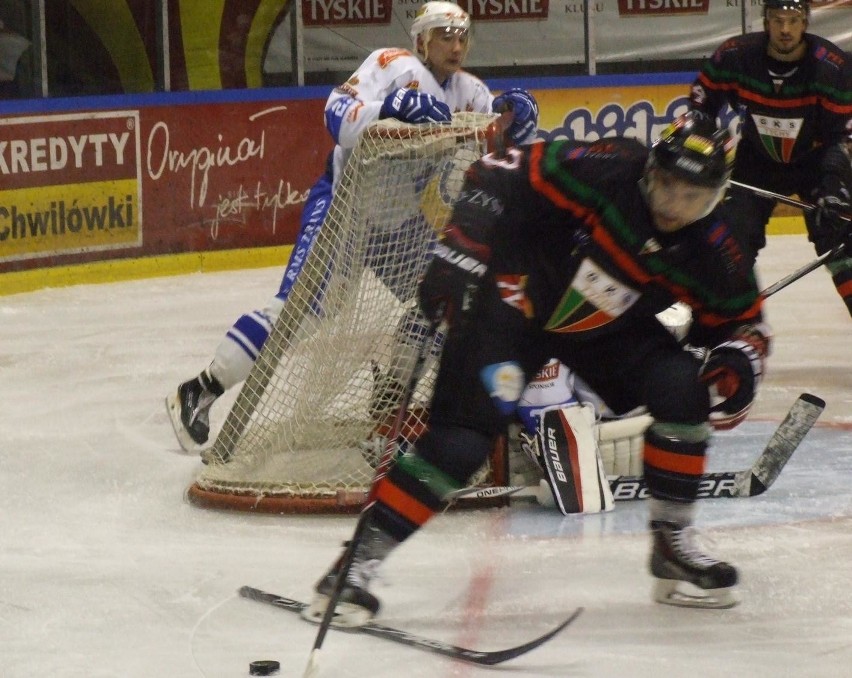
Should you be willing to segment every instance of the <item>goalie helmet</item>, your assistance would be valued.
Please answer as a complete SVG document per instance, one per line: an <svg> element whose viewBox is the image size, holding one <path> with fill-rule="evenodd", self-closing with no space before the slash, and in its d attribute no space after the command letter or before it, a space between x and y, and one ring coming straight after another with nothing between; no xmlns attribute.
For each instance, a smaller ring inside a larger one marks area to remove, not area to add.
<svg viewBox="0 0 852 678"><path fill-rule="evenodd" d="M417 52L418 37L434 28L452 28L464 30L469 30L471 25L470 15L456 3L437 0L432 0L424 4L417 12L411 27L410 32L413 41L415 52Z"/></svg>
<svg viewBox="0 0 852 678"><path fill-rule="evenodd" d="M693 184L713 188L723 188L727 185L733 166L735 151L735 143L727 129L719 129L713 121L703 114L691 111L676 119L664 130L659 138L652 146L648 161L648 169L661 168Z"/></svg>
<svg viewBox="0 0 852 678"><path fill-rule="evenodd" d="M801 12L805 17L809 16L810 10L810 4L809 0L765 0L763 6L763 15L765 18L767 10L789 10Z"/></svg>

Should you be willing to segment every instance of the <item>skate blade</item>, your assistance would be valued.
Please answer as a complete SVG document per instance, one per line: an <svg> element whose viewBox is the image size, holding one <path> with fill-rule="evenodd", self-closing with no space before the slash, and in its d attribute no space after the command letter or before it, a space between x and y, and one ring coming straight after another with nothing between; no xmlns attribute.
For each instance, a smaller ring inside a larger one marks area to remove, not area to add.
<svg viewBox="0 0 852 678"><path fill-rule="evenodd" d="M186 430L181 420L181 410L179 397L176 391L165 398L166 409L174 431L177 441L183 450L190 453L199 453L204 447L194 441Z"/></svg>
<svg viewBox="0 0 852 678"><path fill-rule="evenodd" d="M356 629L363 626L372 620L373 614L359 606L344 602L338 602L330 625L335 628L344 629ZM323 620L328 603L328 597L317 593L311 604L301 612L302 618L311 623L318 624Z"/></svg>
<svg viewBox="0 0 852 678"><path fill-rule="evenodd" d="M656 602L669 605L684 607L711 609L728 609L737 605L740 601L734 587L730 587L715 589L702 589L682 580L674 580L658 579L655 584L653 598Z"/></svg>

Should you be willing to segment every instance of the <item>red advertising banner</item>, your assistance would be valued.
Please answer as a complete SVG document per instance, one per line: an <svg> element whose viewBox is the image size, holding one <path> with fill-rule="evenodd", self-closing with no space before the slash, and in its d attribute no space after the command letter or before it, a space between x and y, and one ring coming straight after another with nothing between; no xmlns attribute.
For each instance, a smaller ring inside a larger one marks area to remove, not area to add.
<svg viewBox="0 0 852 678"><path fill-rule="evenodd" d="M708 14L710 0L618 0L618 15L623 16L683 15L696 14Z"/></svg>
<svg viewBox="0 0 852 678"><path fill-rule="evenodd" d="M549 0L460 0L459 5L465 8L471 16L472 21L502 21L522 19L547 19L549 12Z"/></svg>
<svg viewBox="0 0 852 678"><path fill-rule="evenodd" d="M104 113L0 119L0 174L3 178L0 205L0 262L12 261L58 254L72 254L141 245L142 239L142 212L139 141L139 116L137 111L116 111Z"/></svg>
<svg viewBox="0 0 852 678"><path fill-rule="evenodd" d="M174 106L159 105L128 110L0 118L0 272L105 259L104 250L115 250L108 258L291 244L295 239L302 205L311 186L323 170L332 142L322 123L323 100L266 101Z"/></svg>
<svg viewBox="0 0 852 678"><path fill-rule="evenodd" d="M386 25L390 23L392 16L392 0L301 0L302 8L302 21L305 26L324 26L367 25L371 24Z"/></svg>

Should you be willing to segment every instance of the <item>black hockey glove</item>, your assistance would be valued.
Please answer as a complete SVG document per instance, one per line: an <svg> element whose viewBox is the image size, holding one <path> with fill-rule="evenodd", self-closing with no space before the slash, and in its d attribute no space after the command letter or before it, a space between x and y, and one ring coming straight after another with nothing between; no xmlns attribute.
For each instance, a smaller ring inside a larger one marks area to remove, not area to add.
<svg viewBox="0 0 852 678"><path fill-rule="evenodd" d="M852 253L852 223L850 219L852 212L850 205L850 194L848 189L841 180L835 177L826 177L823 183L823 188L818 191L817 205L814 215L813 225L810 238L819 254L829 251L840 245L844 245L847 253Z"/></svg>
<svg viewBox="0 0 852 678"><path fill-rule="evenodd" d="M500 113L510 109L514 114L514 118L508 130L508 135L514 145L531 142L535 137L538 127L539 110L536 100L530 93L523 89L513 88L496 97L493 102L492 111Z"/></svg>
<svg viewBox="0 0 852 678"><path fill-rule="evenodd" d="M764 361L769 352L771 337L769 327L764 324L740 327L729 340L712 349L700 372L701 378L710 387L711 399L710 423L715 429L726 430L734 428L746 418L751 407L764 370Z"/></svg>
<svg viewBox="0 0 852 678"><path fill-rule="evenodd" d="M490 254L488 248L470 242L468 248L462 245L463 237L459 237L452 225L448 225L443 238L436 246L434 255L419 286L419 299L420 307L427 319L436 322L444 320L451 326L471 307L482 279L487 270L487 260Z"/></svg>
<svg viewBox="0 0 852 678"><path fill-rule="evenodd" d="M451 121L452 115L448 106L430 94L418 92L417 90L405 88L399 88L386 97L380 111L380 118L394 118L403 122L415 124L430 123L443 123Z"/></svg>

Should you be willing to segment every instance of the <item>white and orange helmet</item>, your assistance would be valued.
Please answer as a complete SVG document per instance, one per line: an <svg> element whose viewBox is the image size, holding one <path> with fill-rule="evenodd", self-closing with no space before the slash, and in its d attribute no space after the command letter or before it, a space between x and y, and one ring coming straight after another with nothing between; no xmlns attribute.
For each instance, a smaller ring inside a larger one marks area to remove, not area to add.
<svg viewBox="0 0 852 678"><path fill-rule="evenodd" d="M424 37L424 44L428 39L428 32L435 28L454 28L466 31L470 29L471 23L470 15L456 3L440 0L432 0L423 4L416 14L410 30L415 52L418 50L418 37L426 33Z"/></svg>

